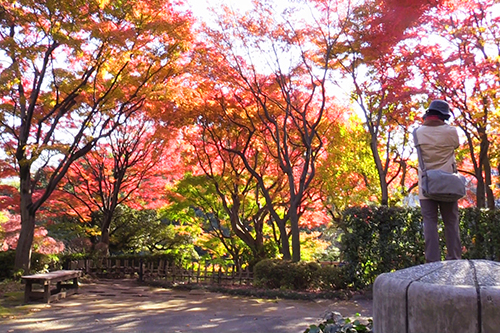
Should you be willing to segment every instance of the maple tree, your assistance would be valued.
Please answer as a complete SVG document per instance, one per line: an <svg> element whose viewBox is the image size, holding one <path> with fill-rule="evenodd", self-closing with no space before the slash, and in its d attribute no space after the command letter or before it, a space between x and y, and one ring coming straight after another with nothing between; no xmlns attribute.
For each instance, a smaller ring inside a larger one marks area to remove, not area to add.
<svg viewBox="0 0 500 333"><path fill-rule="evenodd" d="M167 147L169 141L162 131L158 133L154 130L156 127L153 121L135 118L132 122L124 124L115 130L106 140L98 144L87 154L71 165L64 178L60 183L60 191L67 195L57 193L55 200L63 203L83 220L89 220L93 212L101 212L100 221L100 243L96 247L104 253L108 253L110 226L118 206L125 205L140 209L144 207L161 207L164 202L158 194L162 192L168 177L168 171L163 171L168 165L166 159L172 153Z"/></svg>
<svg viewBox="0 0 500 333"><path fill-rule="evenodd" d="M378 177L377 173L369 145L370 137L364 130L360 120L356 120L355 116L350 116L350 123L331 125L325 135L327 139L326 148L327 156L320 163L318 167L318 177L322 180L319 187L323 193L322 197L325 202L325 206L328 207L332 218L338 217L343 210L351 206L362 205L378 201L377 196L380 188L376 185Z"/></svg>
<svg viewBox="0 0 500 333"><path fill-rule="evenodd" d="M176 12L173 3L166 1L146 1L138 0L123 2L82 1L53 1L23 0L14 2L3 0L1 4L0 35L0 47L4 53L0 76L0 133L6 156L1 156L20 178L20 200L21 230L16 252L15 268L29 270L36 213L53 192L74 161L88 153L99 140L108 136L126 120L139 112L147 112L164 99L166 79L179 72L183 54L189 46L191 19L189 15Z"/></svg>
<svg viewBox="0 0 500 333"><path fill-rule="evenodd" d="M270 236L266 231L265 221L268 214L265 208L253 201L252 193L255 193L255 188L245 186L246 180L228 177L227 173L220 176L211 176L186 174L169 192L170 202L163 210L165 216L171 220L180 220L200 230L196 243L206 251L217 257L228 255L237 267L242 267L243 263L248 263L252 265L262 259L267 257L266 249L274 246L270 244L265 244L265 239L269 240ZM225 188L233 185L232 189Z"/></svg>
<svg viewBox="0 0 500 333"><path fill-rule="evenodd" d="M35 226L52 214L77 216L105 249L116 241L152 251L167 248L178 241L181 249L193 239L217 256L229 254L236 264L274 255L278 249L285 259L301 260L301 245L307 237L300 230L326 222L345 206L378 202L385 206L400 202L416 185L416 160L412 160L411 129L430 98L444 98L456 109L455 124L461 128L466 141L457 156L462 159L460 169L475 178L476 206L494 208L499 191L494 168L499 168L499 21L497 0L451 1L404 0L362 1L301 0L288 3L284 12L283 2L255 1L252 10L241 14L223 6L217 14L219 27L204 26L196 53L186 53L194 37L189 14L176 12L177 2L135 0L123 2L69 0L60 2L32 0L0 1L0 47L2 51L0 73L0 144L5 152L0 157L0 179L19 178L19 184L0 183L0 208L20 212L21 226L16 254L16 267L28 270L30 253L43 229ZM140 237L127 228L134 225L124 212L159 208L164 202L159 194L165 184L182 176L164 211L178 217L168 221L149 217ZM332 96L345 93L362 119L361 123ZM181 137L173 138L173 126L185 126ZM9 244L18 237L9 223ZM190 227L172 226L169 222L181 223L184 218ZM342 92L348 80L353 91ZM187 80L178 75L189 70ZM312 17L305 18L305 5ZM167 148L176 141L177 149Z"/></svg>
<svg viewBox="0 0 500 333"><path fill-rule="evenodd" d="M211 215L216 217L220 221L227 219L226 227L249 248L252 254L251 264L268 257L267 249L271 248L277 244L281 247L280 242L276 234L266 234L265 229L275 225L271 217L263 195L260 190L258 181L239 156L226 149L228 142L242 144L241 128L237 126L231 126L231 122L222 124L214 124L210 118L205 117L199 121L199 130L191 132L186 138L190 141L193 147L193 161L197 167L193 170L203 176L208 185L198 184L212 189L208 195L217 197L217 203L209 204ZM286 205L286 180L284 175L276 171L273 159L270 155L257 152L246 154L247 158L251 158L253 167L260 175L266 175L266 186L274 202L282 201L284 206ZM219 115L225 113L215 106L215 110L207 108L205 114L212 114ZM224 243L225 234L220 230L222 223L218 222L219 228L217 234ZM208 211L209 208L199 202L198 206ZM214 201L206 199L207 203ZM197 193L204 193L200 189ZM269 244L264 243L267 238Z"/></svg>
<svg viewBox="0 0 500 333"><path fill-rule="evenodd" d="M202 63L217 63L220 69L216 72L207 70L210 75L206 80L213 82L211 92L206 97L205 109L201 112L200 124L221 151L229 153L239 158L247 171L257 184L273 222L278 226L283 259L300 260L300 219L306 203L307 193L316 174L316 163L323 150L322 127L326 114L334 112L335 106L328 97L326 79L330 58L329 54L317 57L316 62L309 59L317 54L310 44L308 31L299 24L293 26L293 15L279 14L266 2L254 3L255 9L242 15L225 8L225 12L220 18L218 29L206 29L208 50L203 54L210 58ZM323 42L328 45L336 40L332 33L323 35ZM261 154L272 160L273 169L263 168L261 162L268 163L268 159L260 159ZM225 127L232 128L231 140L223 140ZM291 238L292 254L290 250L289 234ZM324 63L319 64L319 59L323 59ZM279 195L275 194L278 187Z"/></svg>
<svg viewBox="0 0 500 333"><path fill-rule="evenodd" d="M470 174L475 178L476 188L476 207L495 208L495 178L492 171L495 161L498 166L498 140L495 140L499 122L499 99L498 95L500 67L498 61L500 46L500 19L498 15L498 1L463 1L459 3L444 3L437 11L428 15L429 27L422 27L421 36L429 35L430 31L437 32L440 38L430 39L418 47L419 59L418 64L427 87L449 101L455 114L455 124L461 128L465 136L465 143L469 156L468 160L473 170Z"/></svg>
<svg viewBox="0 0 500 333"><path fill-rule="evenodd" d="M455 3L455 0L380 0L365 0L353 9L349 20L349 24L345 25L346 33L352 37L348 38L351 42L357 44L356 50L363 55L363 62L369 62L377 58L381 55L393 53L393 47L399 44L400 42L409 38L408 34L413 32L413 28L420 27L425 24L426 16L428 12L441 5L448 2Z"/></svg>
<svg viewBox="0 0 500 333"><path fill-rule="evenodd" d="M21 219L20 215L12 214L7 211L0 211L0 251L16 250L16 249L21 227ZM62 252L65 248L64 244L60 241L58 241L48 235L48 232L46 228L42 226L36 226L34 232L33 246L36 252L44 254L54 254Z"/></svg>
<svg viewBox="0 0 500 333"><path fill-rule="evenodd" d="M369 145L378 176L378 182L380 187L379 202L383 205L389 205L390 187L400 188L401 195L405 195L406 191L408 162L411 151L408 144L410 135L409 128L414 120L419 104L418 96L422 94L421 87L414 85L415 73L412 66L413 56L412 47L404 42L414 34L410 28L416 25L427 7L422 4L396 3L386 1L381 4L373 1L367 1L350 12L341 40L331 54L334 58L331 63L333 72L339 70L345 78L336 84L343 85L346 79L353 85L352 99L358 106L363 118L364 127L369 135ZM407 12L413 13L408 17L400 15ZM398 19L392 21L397 15ZM412 12L417 7L418 11Z"/></svg>
<svg viewBox="0 0 500 333"><path fill-rule="evenodd" d="M109 249L115 253L142 253L146 252L153 253L175 254L176 258L192 257L194 252L193 247L193 240L195 236L188 227L177 225L171 221L162 217L158 210L154 209L144 209L138 210L122 205L115 210L109 232Z"/></svg>

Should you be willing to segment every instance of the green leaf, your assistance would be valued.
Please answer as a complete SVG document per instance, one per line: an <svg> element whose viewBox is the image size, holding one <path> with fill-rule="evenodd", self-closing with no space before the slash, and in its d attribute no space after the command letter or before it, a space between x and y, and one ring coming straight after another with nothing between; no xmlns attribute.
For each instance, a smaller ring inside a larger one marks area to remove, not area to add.
<svg viewBox="0 0 500 333"><path fill-rule="evenodd" d="M319 327L315 325L310 325L310 327L303 333L321 333L321 331Z"/></svg>

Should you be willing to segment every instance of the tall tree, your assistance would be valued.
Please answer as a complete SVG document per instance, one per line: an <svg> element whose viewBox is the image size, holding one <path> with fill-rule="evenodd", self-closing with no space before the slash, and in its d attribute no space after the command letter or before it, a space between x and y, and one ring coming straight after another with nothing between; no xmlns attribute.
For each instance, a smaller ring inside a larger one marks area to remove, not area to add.
<svg viewBox="0 0 500 333"><path fill-rule="evenodd" d="M266 249L265 239L264 228L266 224L274 224L269 215L269 211L260 190L258 181L252 173L248 171L244 161L237 155L227 149L229 141L234 146L244 144L241 140L247 137L241 134L241 127L233 125L230 121L215 125L208 114L218 114L224 113L216 105L215 110L206 108L205 117L199 122L199 131L191 134L191 141L199 170L208 181L213 191L209 194L218 197L219 207L229 219L229 229L248 246L253 256L251 260L253 264L266 257ZM274 202L283 200L282 204L286 204L287 199L283 198L286 181L284 175L279 173L270 155L258 153L252 156L250 152L245 158L251 159L252 167L261 175L267 175L266 184L268 191ZM212 214L217 217L218 213L214 210Z"/></svg>
<svg viewBox="0 0 500 333"><path fill-rule="evenodd" d="M379 187L377 184L378 177L369 144L370 138L362 125L362 121L351 115L350 119L351 123L343 124L333 123L326 134L327 141L326 148L326 158L318 165L318 177L322 180L320 188L323 193L324 203L333 217L338 217L343 210L353 205L362 205L368 203L374 203L378 202Z"/></svg>
<svg viewBox="0 0 500 333"><path fill-rule="evenodd" d="M204 250L217 252L218 248L224 248L224 254L228 255L237 267L247 264L252 265L266 257L266 247L265 240L271 238L265 232L265 225L267 214L265 208L259 205L248 191L252 190L244 185L245 180L233 178L226 174L219 176L217 180L211 179L204 174L198 175L187 174L169 192L170 202L163 211L170 220L178 220L182 214L182 219L189 223L199 227L204 231L204 236L199 238L198 245L204 246ZM233 191L224 187L234 185Z"/></svg>
<svg viewBox="0 0 500 333"><path fill-rule="evenodd" d="M409 155L409 127L414 118L418 102L417 96L422 93L420 87L414 85L415 73L411 65L413 60L412 48L402 42L414 34L411 28L418 24L421 16L429 6L422 1L416 2L405 1L396 3L392 1L366 1L349 13L349 19L343 28L341 41L330 55L335 58L332 62L332 69L336 70L340 69L344 76L353 86L352 97L362 114L365 128L369 136L369 145L374 163L377 170L380 190L379 201L381 205L388 205L390 201L390 187L392 183L396 188L405 183ZM401 186L403 196L406 191L405 186ZM341 84L346 84L342 79Z"/></svg>
<svg viewBox="0 0 500 333"><path fill-rule="evenodd" d="M117 208L121 205L129 205L140 209L152 204L159 207L162 201L159 193L163 192L168 176L169 169L167 157L175 152L167 149L168 139L155 131L155 122L137 118L132 122L123 124L110 135L106 142L99 143L87 154L72 164L61 183L61 190L77 201L73 200L66 195L58 196L54 199L64 202L84 219L98 210L101 214L100 227L101 231L100 242L97 247L104 253L108 253L110 226ZM85 208L82 213L80 208Z"/></svg>
<svg viewBox="0 0 500 333"><path fill-rule="evenodd" d="M167 77L176 74L179 58L186 49L186 42L190 37L190 17L175 12L172 3L163 0L114 2L72 0L62 1L23 0L19 1L1 1L0 12L0 46L5 60L0 72L0 127L1 143L7 154L6 158L12 167L16 169L20 180L20 209L22 225L16 253L15 267L29 271L36 213L43 203L48 199L73 162L91 150L99 140L108 136L127 119L141 110L148 110L153 106L149 97L154 96Z"/></svg>
<svg viewBox="0 0 500 333"><path fill-rule="evenodd" d="M214 58L204 61L218 64L218 71L209 71L216 92L206 98L219 106L220 113L213 118L207 118L206 124L219 124L227 123L238 128L239 140L223 143L222 149L240 158L247 170L257 182L270 214L279 227L284 259L300 260L300 216L307 192L316 174L316 163L323 150L322 125L326 114L334 109L327 92L326 77L331 56L318 56L323 62L310 60L310 56L317 54L311 47L309 32L300 22L293 22L293 11L281 14L268 2L255 2L253 10L242 15L227 8L220 17L218 29L206 29L208 46L217 52L206 52ZM277 170L285 176L286 192L279 203L272 194L272 188L267 180L269 175L260 171L258 154L265 154L271 157ZM335 35L326 34L321 37L327 46L335 42ZM291 237L292 254L290 252L289 233Z"/></svg>
<svg viewBox="0 0 500 333"><path fill-rule="evenodd" d="M492 169L492 159L497 158L498 146L492 147L495 135L498 131L500 99L499 93L500 85L500 67L498 59L500 55L500 20L498 14L499 1L484 1L463 1L459 3L440 6L438 11L429 13L428 20L431 24L422 28L421 35L427 35L433 32L442 37L430 39L419 45L419 66L429 90L434 91L437 96L449 101L455 113L456 123L463 131L473 169L472 174L476 181L476 206L481 207L495 208L495 184Z"/></svg>

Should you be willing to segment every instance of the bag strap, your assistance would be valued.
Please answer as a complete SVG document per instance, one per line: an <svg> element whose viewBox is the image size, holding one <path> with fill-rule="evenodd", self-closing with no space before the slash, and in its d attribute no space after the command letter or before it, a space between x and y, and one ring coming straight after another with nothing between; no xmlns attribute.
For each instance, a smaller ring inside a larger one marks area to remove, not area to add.
<svg viewBox="0 0 500 333"><path fill-rule="evenodd" d="M417 133L417 129L419 128L416 128L413 132L413 137L416 149L417 149L418 160L420 168L424 173L426 170L422 155L420 145L418 142Z"/></svg>

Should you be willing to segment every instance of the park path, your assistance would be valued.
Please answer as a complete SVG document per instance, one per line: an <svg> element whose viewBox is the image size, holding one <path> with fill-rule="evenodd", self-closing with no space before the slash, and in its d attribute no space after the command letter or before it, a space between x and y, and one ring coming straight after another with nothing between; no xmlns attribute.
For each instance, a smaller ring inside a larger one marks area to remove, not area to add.
<svg viewBox="0 0 500 333"><path fill-rule="evenodd" d="M255 333L263 332L284 333L303 332L309 325L320 323L324 315L329 311L337 311L348 318L358 313L363 317L372 317L372 301L364 298L349 301L331 300L317 300L313 301L295 300L272 300L226 295L198 290L187 291L161 288L154 288L139 284L133 280L99 280L83 283L78 294L50 304L34 304L30 314L22 317L0 321L0 332L13 332L17 333L40 332L68 333L75 332L141 332L148 333L163 332L167 333L188 332L219 333L224 332Z"/></svg>

